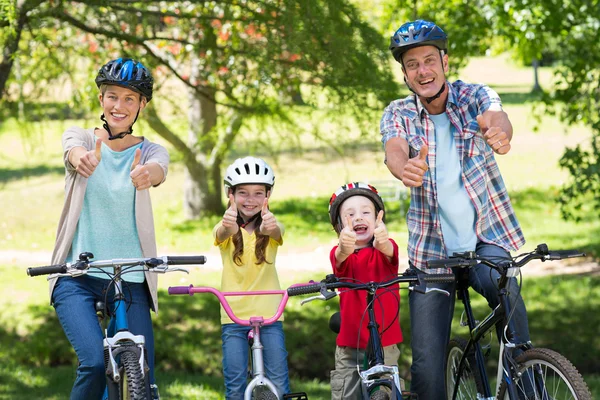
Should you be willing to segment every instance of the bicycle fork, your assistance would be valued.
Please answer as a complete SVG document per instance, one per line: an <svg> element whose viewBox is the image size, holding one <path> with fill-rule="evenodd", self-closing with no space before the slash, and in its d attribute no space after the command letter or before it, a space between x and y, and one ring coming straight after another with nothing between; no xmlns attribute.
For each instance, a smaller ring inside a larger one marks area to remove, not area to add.
<svg viewBox="0 0 600 400"><path fill-rule="evenodd" d="M278 400L280 397L274 384L265 376L263 354L263 346L260 337L260 329L259 325L253 325L249 335L253 335L253 341L251 349L252 355L252 374L253 378L247 386L244 395L244 399L248 400L252 398L252 393L255 388L261 386L265 386L273 393L277 396Z"/></svg>

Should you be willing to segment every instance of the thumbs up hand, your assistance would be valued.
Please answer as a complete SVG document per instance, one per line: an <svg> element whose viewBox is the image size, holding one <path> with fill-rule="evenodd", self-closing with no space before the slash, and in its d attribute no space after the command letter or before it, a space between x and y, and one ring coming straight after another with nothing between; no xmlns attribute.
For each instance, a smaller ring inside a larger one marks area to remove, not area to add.
<svg viewBox="0 0 600 400"><path fill-rule="evenodd" d="M408 160L404 168L402 176L402 181L406 187L418 187L422 186L423 182L423 176L428 170L427 158L428 154L428 145L423 145L417 157L412 158Z"/></svg>
<svg viewBox="0 0 600 400"><path fill-rule="evenodd" d="M85 149L81 148L84 151L79 158L76 168L76 172L85 177L89 178L95 170L101 160L101 155L102 139L98 138L96 141L95 149L90 151L85 151Z"/></svg>
<svg viewBox="0 0 600 400"><path fill-rule="evenodd" d="M506 132L503 131L500 127L494 126L489 127L491 121L487 121L482 115L477 115L477 121L484 138L489 146L490 146L495 153L502 155L507 153L511 150L510 140Z"/></svg>
<svg viewBox="0 0 600 400"><path fill-rule="evenodd" d="M152 186L151 180L150 173L149 169L144 165L140 163L142 150L138 148L135 152L134 159L131 166L131 170L130 175L132 182L134 186L138 191L147 189Z"/></svg>
<svg viewBox="0 0 600 400"><path fill-rule="evenodd" d="M339 251L344 255L349 255L353 253L356 247L357 235L353 228L353 222L351 216L346 216L346 223L344 227L341 231L339 237Z"/></svg>
<svg viewBox="0 0 600 400"><path fill-rule="evenodd" d="M268 198L265 198L261 211L262 222L259 228L259 232L264 235L273 236L274 233L278 228L276 219L273 214L268 207Z"/></svg>
<svg viewBox="0 0 600 400"><path fill-rule="evenodd" d="M230 193L229 196L229 208L225 211L222 222L222 227L227 231L227 236L231 236L238 232L239 226L237 222L237 218L238 214L237 206L234 199L234 195Z"/></svg>
<svg viewBox="0 0 600 400"><path fill-rule="evenodd" d="M390 241L388 232L384 222L383 223L384 211L380 210L377 216L374 229L374 241L373 246L378 250L387 256L391 259L393 257L394 249L391 241Z"/></svg>

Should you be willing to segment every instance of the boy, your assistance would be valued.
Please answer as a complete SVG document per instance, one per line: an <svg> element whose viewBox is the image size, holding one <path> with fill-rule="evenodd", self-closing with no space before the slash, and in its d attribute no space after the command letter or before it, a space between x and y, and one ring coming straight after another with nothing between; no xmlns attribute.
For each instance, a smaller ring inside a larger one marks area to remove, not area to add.
<svg viewBox="0 0 600 400"><path fill-rule="evenodd" d="M398 246L389 236L383 220L385 211L383 202L374 187L365 183L355 182L340 187L331 197L329 208L330 220L339 237L339 244L331 250L330 259L336 277L362 282L388 280L398 275ZM346 291L340 295L341 328L336 340L335 370L331 371L331 381L332 399L362 399L362 392L357 365L362 365L369 336L367 328L368 319L363 315L367 307L365 291ZM398 319L399 305L399 292L392 287L377 292L377 300L374 305L377 323L380 330L386 365L397 365L400 352L397 345L403 339Z"/></svg>

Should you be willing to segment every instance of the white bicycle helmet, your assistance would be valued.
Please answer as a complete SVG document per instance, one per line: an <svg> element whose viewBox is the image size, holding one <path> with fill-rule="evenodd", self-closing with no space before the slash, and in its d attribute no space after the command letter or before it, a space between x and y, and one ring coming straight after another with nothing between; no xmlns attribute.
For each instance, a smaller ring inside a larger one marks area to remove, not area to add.
<svg viewBox="0 0 600 400"><path fill-rule="evenodd" d="M226 191L233 188L238 185L245 184L265 184L270 191L274 185L275 177L272 168L262 159L249 156L237 159L227 168L224 179L224 183Z"/></svg>
<svg viewBox="0 0 600 400"><path fill-rule="evenodd" d="M335 230L339 234L344 226L341 221L339 212L341 204L347 199L353 196L360 195L368 198L374 203L376 215L381 210L385 211L384 204L375 187L366 183L360 182L352 182L338 188L332 195L329 202L329 209L330 221Z"/></svg>

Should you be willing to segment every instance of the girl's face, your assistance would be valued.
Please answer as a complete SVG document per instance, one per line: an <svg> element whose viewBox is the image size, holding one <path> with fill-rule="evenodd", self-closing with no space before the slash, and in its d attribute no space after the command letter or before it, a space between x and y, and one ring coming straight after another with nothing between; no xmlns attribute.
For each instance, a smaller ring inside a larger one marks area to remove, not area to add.
<svg viewBox="0 0 600 400"><path fill-rule="evenodd" d="M364 196L356 195L349 198L342 203L340 209L340 216L344 229L347 225L348 217L350 218L353 230L357 236L356 247L359 248L367 247L373 238L376 220L375 206L371 200Z"/></svg>
<svg viewBox="0 0 600 400"><path fill-rule="evenodd" d="M257 184L248 184L244 185L240 185L235 188L234 194L234 198L239 216L240 214L245 221L261 211L265 200L270 196L270 192L267 192L265 185Z"/></svg>
<svg viewBox="0 0 600 400"><path fill-rule="evenodd" d="M108 85L104 93L99 95L99 99L106 119L114 134L126 131L134 123L138 110L142 110L146 104L145 98L138 93L126 88L118 86L114 86Z"/></svg>

